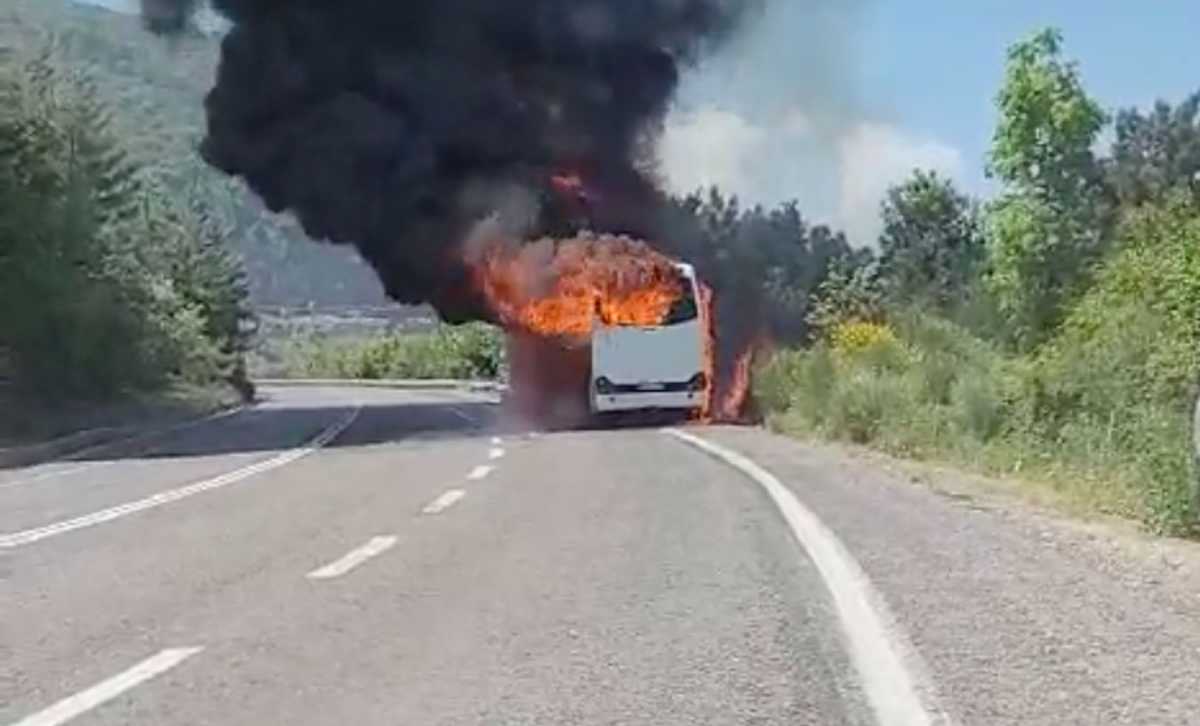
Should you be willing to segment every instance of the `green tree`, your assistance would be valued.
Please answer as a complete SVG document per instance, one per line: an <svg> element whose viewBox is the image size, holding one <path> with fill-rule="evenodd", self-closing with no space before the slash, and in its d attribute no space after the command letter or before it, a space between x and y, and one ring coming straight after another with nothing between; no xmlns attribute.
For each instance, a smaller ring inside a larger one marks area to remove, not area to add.
<svg viewBox="0 0 1200 726"><path fill-rule="evenodd" d="M23 54L51 45L59 68L86 68L91 82L111 113L111 136L126 142L121 148L133 165L140 182L160 184L172 194L184 197L201 196L208 214L218 218L229 239L244 260L248 284L257 304L286 306L319 305L379 306L388 302L375 273L352 248L308 240L291 216L271 214L242 184L207 166L195 151L205 131L203 97L208 90L219 59L220 38L196 27L165 40L145 31L136 17L87 4L60 0L7 0L0 12L0 47L13 47Z"/></svg>
<svg viewBox="0 0 1200 726"><path fill-rule="evenodd" d="M1161 199L1172 189L1184 189L1194 195L1200 192L1200 93L1194 93L1176 107L1160 100L1147 114L1133 108L1118 112L1115 123L1115 139L1110 158L1106 164L1108 182L1119 204L1127 207Z"/></svg>
<svg viewBox="0 0 1200 726"><path fill-rule="evenodd" d="M1100 169L1091 149L1107 120L1104 111L1085 93L1076 65L1061 57L1062 35L1056 30L1046 29L1009 48L1004 84L997 98L999 119L990 156L989 172L1004 184L1004 192L988 211L989 284L1019 343L1026 347L1039 341L1059 321L1064 300L1073 293L1100 251L1104 226L1100 197Z"/></svg>
<svg viewBox="0 0 1200 726"><path fill-rule="evenodd" d="M826 334L837 325L844 322L881 322L885 317L885 297L878 274L878 266L853 258L842 258L836 262L814 292L808 321L814 330Z"/></svg>
<svg viewBox="0 0 1200 726"><path fill-rule="evenodd" d="M0 151L0 259L0 294L3 298L4 334L18 381L45 394L109 393L120 385L119 377L137 378L145 369L137 363L137 346L132 344L142 324L132 303L136 292L122 284L124 267L108 247L123 239L105 229L126 217L133 188L125 158L103 139L108 119L95 102L91 87L61 78L47 51L24 63L11 56L3 66L5 94L0 135L5 141Z"/></svg>
<svg viewBox="0 0 1200 726"><path fill-rule="evenodd" d="M53 51L45 50L26 60L15 53L0 58L0 344L19 389L32 396L63 399L108 397L177 380L207 383L223 378L234 382L241 367L247 316L245 288L237 262L224 248L225 238L199 206L180 205L144 166L131 159L113 133L111 115L90 80L60 71Z"/></svg>
<svg viewBox="0 0 1200 726"><path fill-rule="evenodd" d="M890 189L882 207L883 230L879 242L880 249L879 274L886 293L894 301L927 303L943 310L960 300L975 279L983 253L983 244L975 204L966 196L957 191L950 180L938 176L936 172L917 170L908 180Z"/></svg>
<svg viewBox="0 0 1200 726"><path fill-rule="evenodd" d="M669 211L678 217L670 226L676 231L671 235L688 241L677 253L698 264L703 277L723 292L717 304L727 306L719 312L738 322L731 326L752 337L763 332L779 342L805 342L810 336L809 314L814 293L836 266L858 267L873 261L870 251L852 249L843 234L823 225L810 225L793 201L768 210L759 206L743 209L737 200L714 188L676 200Z"/></svg>

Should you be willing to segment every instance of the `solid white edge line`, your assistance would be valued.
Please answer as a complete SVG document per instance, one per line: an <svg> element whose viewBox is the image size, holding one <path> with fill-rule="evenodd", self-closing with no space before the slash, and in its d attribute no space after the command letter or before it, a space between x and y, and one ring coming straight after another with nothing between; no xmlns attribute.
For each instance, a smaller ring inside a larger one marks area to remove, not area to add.
<svg viewBox="0 0 1200 726"><path fill-rule="evenodd" d="M41 468L71 462L79 462L87 457L103 450L131 445L158 437L166 437L226 418L247 410L249 406L239 406L232 409L219 411L199 419L187 421L158 430L148 431L85 448L57 459L43 462L27 468ZM25 478L0 483L0 490L13 488L51 479L63 477L113 464L112 459L102 461L83 461L75 466L64 470L53 470Z"/></svg>
<svg viewBox="0 0 1200 726"><path fill-rule="evenodd" d="M338 560L315 570L307 574L307 578L318 580L331 579L342 576L371 559L389 550L397 544L398 538L394 536L377 536L362 546L353 550Z"/></svg>
<svg viewBox="0 0 1200 726"><path fill-rule="evenodd" d="M0 549L15 548L69 532L107 522L184 499L201 493L230 485L258 474L278 468L309 455L331 442L351 425L357 417L361 409L357 407L302 446L285 452L270 459L235 470L214 478L158 493L148 497L70 519L28 530L0 535Z"/></svg>
<svg viewBox="0 0 1200 726"><path fill-rule="evenodd" d="M489 450L489 460L496 460L505 457L505 450L500 447L494 447Z"/></svg>
<svg viewBox="0 0 1200 726"><path fill-rule="evenodd" d="M949 726L950 716L940 708L926 667L891 613L881 594L876 590L861 566L836 535L777 478L746 456L703 438L677 429L664 429L666 433L702 451L745 474L764 488L819 571L832 597L852 660L877 721L881 726Z"/></svg>
<svg viewBox="0 0 1200 726"><path fill-rule="evenodd" d="M484 479L493 472L496 468L495 466L487 465L478 465L467 475L467 479L474 481Z"/></svg>
<svg viewBox="0 0 1200 726"><path fill-rule="evenodd" d="M466 496L466 491L458 489L452 489L445 492L435 500L429 504L422 510L423 514L430 515L435 515L443 512L448 509Z"/></svg>
<svg viewBox="0 0 1200 726"><path fill-rule="evenodd" d="M11 726L59 726L103 704L173 668L204 649L199 647L166 649L123 672L74 695L70 696L43 710L27 717Z"/></svg>

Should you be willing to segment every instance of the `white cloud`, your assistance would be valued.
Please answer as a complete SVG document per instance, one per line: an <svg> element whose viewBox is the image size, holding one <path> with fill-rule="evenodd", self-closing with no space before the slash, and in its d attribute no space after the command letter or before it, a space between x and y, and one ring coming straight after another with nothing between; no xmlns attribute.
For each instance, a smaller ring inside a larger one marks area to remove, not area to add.
<svg viewBox="0 0 1200 726"><path fill-rule="evenodd" d="M886 123L861 121L832 128L813 120L800 109L790 109L767 121L754 120L728 110L711 108L670 116L659 149L660 164L671 190L684 193L714 184L748 202L770 205L795 198L808 218L828 222L845 231L855 244L874 244L880 229L879 206L889 187L903 180L916 168L933 169L949 177L961 179L963 163L960 151L935 139L918 136Z"/></svg>
<svg viewBox="0 0 1200 726"><path fill-rule="evenodd" d="M714 185L731 190L746 190L753 186L755 165L765 152L768 139L767 130L732 112L714 108L710 108L691 113L675 116L670 119L659 147L659 157L670 187L677 192L687 193L700 188Z"/></svg>
<svg viewBox="0 0 1200 726"><path fill-rule="evenodd" d="M838 144L841 176L839 206L836 215L837 224L855 241L874 243L880 231L879 206L889 188L909 176L914 169L931 169L951 178L961 178L963 163L959 150L932 139L916 137L889 125L871 122L861 122L841 138Z"/></svg>

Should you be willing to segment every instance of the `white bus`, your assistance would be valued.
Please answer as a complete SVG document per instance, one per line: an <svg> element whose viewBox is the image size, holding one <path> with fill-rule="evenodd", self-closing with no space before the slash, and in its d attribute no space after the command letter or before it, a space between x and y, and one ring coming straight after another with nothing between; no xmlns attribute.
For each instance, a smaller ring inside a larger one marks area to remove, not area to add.
<svg viewBox="0 0 1200 726"><path fill-rule="evenodd" d="M698 284L693 267L679 262L676 266L685 292L673 306L662 324L654 326L610 326L597 323L593 330L589 402L593 414L651 410L688 412L704 407L708 389L704 361L704 331L700 313Z"/></svg>

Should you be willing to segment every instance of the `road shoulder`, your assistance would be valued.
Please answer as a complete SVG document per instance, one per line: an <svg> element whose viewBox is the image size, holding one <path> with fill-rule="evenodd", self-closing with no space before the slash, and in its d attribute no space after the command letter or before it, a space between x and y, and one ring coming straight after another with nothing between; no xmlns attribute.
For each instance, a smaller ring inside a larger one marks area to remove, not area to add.
<svg viewBox="0 0 1200 726"><path fill-rule="evenodd" d="M0 470L29 467L61 460L68 460L137 438L164 434L242 409L247 406L231 391L209 392L202 397L165 400L160 403L132 403L119 405L73 416L83 423L74 430L29 441L0 442Z"/></svg>
<svg viewBox="0 0 1200 726"><path fill-rule="evenodd" d="M1200 549L1188 543L1154 541L1130 531L1068 522L1002 496L926 484L909 469L883 457L865 457L840 447L808 444L758 430L715 427L702 434L755 460L785 483L839 535L890 604L933 673L956 720L962 723L1184 723L1200 711L1200 696L1191 685L1200 680L1200 576Z"/></svg>

